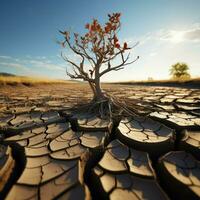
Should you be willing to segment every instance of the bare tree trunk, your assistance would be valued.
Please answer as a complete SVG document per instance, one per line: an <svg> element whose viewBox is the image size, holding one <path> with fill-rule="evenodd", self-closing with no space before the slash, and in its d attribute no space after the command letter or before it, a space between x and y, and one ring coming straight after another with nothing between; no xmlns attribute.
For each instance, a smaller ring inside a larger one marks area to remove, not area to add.
<svg viewBox="0 0 200 200"><path fill-rule="evenodd" d="M93 99L95 99L96 93L94 84L89 81L88 82L89 84L93 93Z"/></svg>
<svg viewBox="0 0 200 200"><path fill-rule="evenodd" d="M100 78L98 77L95 81L95 93L96 97L95 95L95 100L99 101L105 99L105 96L101 88L100 82Z"/></svg>
<svg viewBox="0 0 200 200"><path fill-rule="evenodd" d="M100 66L96 66L95 75L95 79L94 83L89 83L94 95L93 100L94 101L100 101L106 98L105 97L105 96L101 88L100 80L99 67Z"/></svg>

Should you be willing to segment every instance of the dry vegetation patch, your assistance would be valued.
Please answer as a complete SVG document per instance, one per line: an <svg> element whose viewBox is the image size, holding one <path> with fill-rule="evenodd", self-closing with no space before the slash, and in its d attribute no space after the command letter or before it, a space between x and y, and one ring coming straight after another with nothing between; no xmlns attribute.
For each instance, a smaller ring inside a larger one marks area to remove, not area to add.
<svg viewBox="0 0 200 200"><path fill-rule="evenodd" d="M15 86L16 85L24 85L29 86L39 84L50 84L61 83L63 84L67 83L71 83L72 81L61 80L57 80L45 78L32 77L20 76L0 76L0 85L11 85ZM73 84L77 82L75 81L73 81Z"/></svg>

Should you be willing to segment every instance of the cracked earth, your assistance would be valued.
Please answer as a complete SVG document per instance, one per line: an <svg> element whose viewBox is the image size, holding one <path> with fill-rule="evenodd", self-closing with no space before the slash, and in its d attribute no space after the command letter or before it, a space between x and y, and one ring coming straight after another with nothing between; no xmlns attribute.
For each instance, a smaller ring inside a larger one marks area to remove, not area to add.
<svg viewBox="0 0 200 200"><path fill-rule="evenodd" d="M0 199L13 200L29 199L33 200L54 199L122 199L157 200L180 199L200 199L200 89L187 89L175 87L146 87L111 85L104 86L107 92L119 98L126 98L143 108L141 112L144 116L123 116L120 120L102 119L94 115L89 115L85 113L70 112L69 108L78 103L88 101L92 96L87 86L61 85L57 84L49 86L17 87L0 87Z"/></svg>

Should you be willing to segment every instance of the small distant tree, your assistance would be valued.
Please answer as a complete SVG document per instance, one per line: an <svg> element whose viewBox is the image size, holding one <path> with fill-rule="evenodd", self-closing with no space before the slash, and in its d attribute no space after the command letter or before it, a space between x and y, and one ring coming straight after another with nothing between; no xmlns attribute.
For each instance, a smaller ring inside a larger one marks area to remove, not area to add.
<svg viewBox="0 0 200 200"><path fill-rule="evenodd" d="M148 81L153 81L153 78L152 77L148 77Z"/></svg>
<svg viewBox="0 0 200 200"><path fill-rule="evenodd" d="M74 54L79 56L80 62L75 62L65 55L62 54L63 59L72 66L72 72L67 71L67 75L73 79L81 79L88 82L94 96L92 102L104 102L110 100L108 96L103 91L101 87L101 77L106 74L113 71L117 71L122 69L126 66L136 61L140 57L138 57L131 61L129 61L130 51L136 44L132 48L125 42L121 45L117 35L120 29L121 25L120 21L121 13L113 13L112 15L108 14L108 21L104 25L100 25L97 19L93 19L91 23L87 23L85 26L87 32L82 36L77 33L71 35L69 31L59 31L64 37L64 41L61 42L62 46L67 48L71 50ZM120 63L116 64L115 65L113 61L117 58L121 58L117 61Z"/></svg>
<svg viewBox="0 0 200 200"><path fill-rule="evenodd" d="M190 78L189 69L188 65L185 63L181 63L179 62L171 66L170 71L170 75L173 77L171 78L177 79L181 79Z"/></svg>

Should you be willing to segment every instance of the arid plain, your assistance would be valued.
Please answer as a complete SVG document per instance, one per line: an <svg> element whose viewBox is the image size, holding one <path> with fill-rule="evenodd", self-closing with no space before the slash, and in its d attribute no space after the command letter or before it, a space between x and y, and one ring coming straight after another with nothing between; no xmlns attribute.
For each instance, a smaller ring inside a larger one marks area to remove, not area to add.
<svg viewBox="0 0 200 200"><path fill-rule="evenodd" d="M0 86L0 187L1 197L8 200L19 199L92 199L120 199L200 199L200 89L177 87L157 87L129 85L103 84L104 90L118 98L124 98L141 108L141 115L124 116L119 120L104 120L92 115L80 112L73 113L68 110L77 103L89 101L93 97L87 84L73 83L40 84L28 86L20 85L8 85Z"/></svg>

